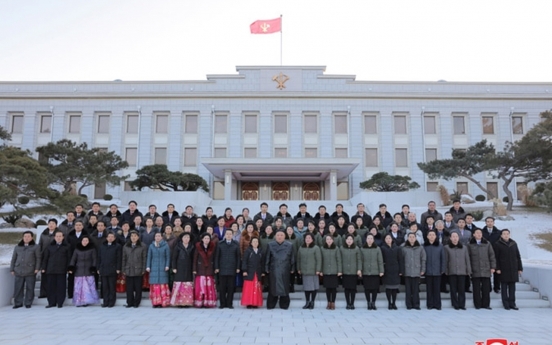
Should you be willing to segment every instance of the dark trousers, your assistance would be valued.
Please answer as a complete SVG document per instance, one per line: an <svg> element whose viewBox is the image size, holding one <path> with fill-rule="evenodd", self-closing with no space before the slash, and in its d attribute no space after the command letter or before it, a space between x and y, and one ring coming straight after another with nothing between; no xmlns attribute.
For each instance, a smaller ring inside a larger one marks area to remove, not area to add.
<svg viewBox="0 0 552 345"><path fill-rule="evenodd" d="M493 288L496 292L500 291L501 287L500 274L497 274L496 272L494 273L493 274Z"/></svg>
<svg viewBox="0 0 552 345"><path fill-rule="evenodd" d="M127 302L127 306L132 306L137 307L140 305L142 297L142 282L143 276L126 276L126 286Z"/></svg>
<svg viewBox="0 0 552 345"><path fill-rule="evenodd" d="M406 305L408 309L415 308L419 308L420 306L419 287L420 277L405 277L405 299Z"/></svg>
<svg viewBox="0 0 552 345"><path fill-rule="evenodd" d="M225 307L231 307L233 303L234 294L236 285L236 279L235 275L219 275L218 280L219 294L220 306Z"/></svg>
<svg viewBox="0 0 552 345"><path fill-rule="evenodd" d="M40 283L41 281L40 287L40 291L39 298L42 297L46 297L47 295L47 284L48 274L42 273L41 274Z"/></svg>
<svg viewBox="0 0 552 345"><path fill-rule="evenodd" d="M24 276L17 276L16 274L14 285L14 306L22 306L24 302L26 306L31 306L34 298L34 292L36 280L36 275Z"/></svg>
<svg viewBox="0 0 552 345"><path fill-rule="evenodd" d="M273 309L275 308L278 301L279 299L279 307L282 309L288 309L290 304L290 297L288 296L274 296L270 294L270 291L267 297L267 309Z"/></svg>
<svg viewBox="0 0 552 345"><path fill-rule="evenodd" d="M502 300L504 307L508 307L511 308L516 307L515 298L516 287L515 282L501 282L501 290Z"/></svg>
<svg viewBox="0 0 552 345"><path fill-rule="evenodd" d="M448 292L447 290L448 276L446 274L442 274L441 276L440 291L443 292Z"/></svg>
<svg viewBox="0 0 552 345"><path fill-rule="evenodd" d="M66 296L67 281L66 274L48 274L48 280L47 294L48 304L51 306L62 306L65 300Z"/></svg>
<svg viewBox="0 0 552 345"><path fill-rule="evenodd" d="M490 307L490 297L491 285L490 278L484 277L472 277L473 289L473 300L475 308L486 308Z"/></svg>
<svg viewBox="0 0 552 345"><path fill-rule="evenodd" d="M441 275L437 276L426 276L427 298L427 308L441 308L442 305L440 293L441 289Z"/></svg>
<svg viewBox="0 0 552 345"><path fill-rule="evenodd" d="M466 275L448 275L449 280L451 299L451 303L454 308L465 308L465 283Z"/></svg>
<svg viewBox="0 0 552 345"><path fill-rule="evenodd" d="M117 275L111 276L101 276L101 287L104 305L110 307L114 306L116 301L116 285Z"/></svg>
<svg viewBox="0 0 552 345"><path fill-rule="evenodd" d="M72 275L71 273L67 275L67 295L69 299L73 298L74 286L74 281L75 277L73 273Z"/></svg>

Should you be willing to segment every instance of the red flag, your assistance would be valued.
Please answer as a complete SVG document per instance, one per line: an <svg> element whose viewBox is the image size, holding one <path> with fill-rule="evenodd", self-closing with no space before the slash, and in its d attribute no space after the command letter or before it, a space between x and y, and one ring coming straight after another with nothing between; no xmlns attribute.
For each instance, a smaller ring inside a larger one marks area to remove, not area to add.
<svg viewBox="0 0 552 345"><path fill-rule="evenodd" d="M250 30L252 34L269 34L279 32L281 31L281 17L279 18L268 20L258 20L254 22L250 25Z"/></svg>

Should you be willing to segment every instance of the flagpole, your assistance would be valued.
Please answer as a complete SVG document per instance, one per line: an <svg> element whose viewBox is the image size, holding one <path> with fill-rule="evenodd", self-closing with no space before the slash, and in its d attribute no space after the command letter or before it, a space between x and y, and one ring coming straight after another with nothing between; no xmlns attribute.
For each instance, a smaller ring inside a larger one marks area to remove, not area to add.
<svg viewBox="0 0 552 345"><path fill-rule="evenodd" d="M281 67L283 64L283 60L282 56L283 56L282 52L283 42L283 34L282 25L283 27L282 18L284 16L280 15L280 21L281 25L280 30L281 35L280 46L280 61Z"/></svg>

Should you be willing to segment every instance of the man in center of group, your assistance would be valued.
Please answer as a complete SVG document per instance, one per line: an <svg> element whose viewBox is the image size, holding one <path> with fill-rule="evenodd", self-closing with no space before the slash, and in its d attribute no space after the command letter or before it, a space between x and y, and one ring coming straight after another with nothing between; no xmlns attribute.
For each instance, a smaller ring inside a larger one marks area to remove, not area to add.
<svg viewBox="0 0 552 345"><path fill-rule="evenodd" d="M279 305L281 309L288 309L290 304L289 292L290 286L290 273L294 273L295 258L292 244L285 240L285 233L282 231L278 231L275 236L275 241L270 242L267 247L266 254L266 265L265 270L269 275L269 293L267 299L267 309L274 309L279 298Z"/></svg>
<svg viewBox="0 0 552 345"><path fill-rule="evenodd" d="M233 301L236 284L236 274L239 273L240 263L240 251L239 244L233 240L233 232L231 228L225 229L224 239L220 241L217 247L214 264L215 272L218 276L218 281L220 305L219 306L220 309L227 308L233 309Z"/></svg>

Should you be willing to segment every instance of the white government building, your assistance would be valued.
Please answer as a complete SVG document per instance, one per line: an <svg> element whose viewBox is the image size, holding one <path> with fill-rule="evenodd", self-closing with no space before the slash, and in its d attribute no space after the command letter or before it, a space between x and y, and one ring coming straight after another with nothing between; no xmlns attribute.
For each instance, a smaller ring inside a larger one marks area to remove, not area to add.
<svg viewBox="0 0 552 345"><path fill-rule="evenodd" d="M450 157L452 148L465 148L485 138L500 149L506 141L517 140L540 119L539 113L552 107L552 83L474 82L417 82L357 81L354 75L324 75L325 66L237 66L237 74L207 75L207 80L163 81L28 82L0 82L0 122L12 135L11 145L34 151L36 147L65 138L114 151L127 160L130 166L124 173L135 177L135 170L154 163L167 164L169 170L196 173L205 178L210 188L209 198L215 201L250 200L266 200L351 201L361 192L358 184L379 171L408 176L421 185L419 192L433 192L438 184L474 195L483 194L474 184L462 179L448 181L430 180L417 166L418 162ZM84 191L91 198L101 198L106 192L123 200L129 184L114 187L99 185ZM485 173L476 177L503 198L501 183Z"/></svg>

